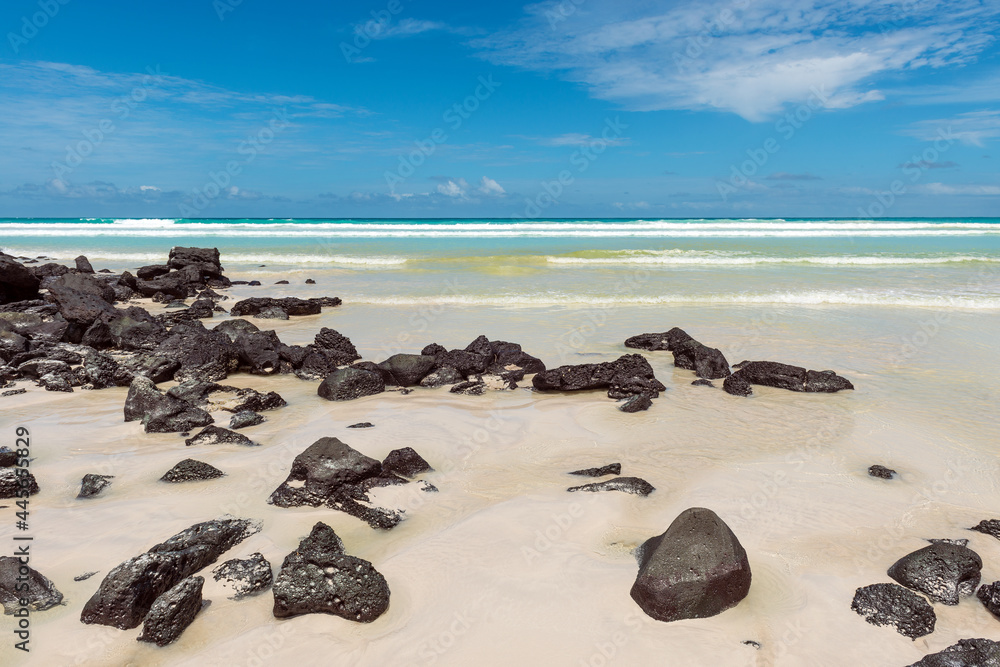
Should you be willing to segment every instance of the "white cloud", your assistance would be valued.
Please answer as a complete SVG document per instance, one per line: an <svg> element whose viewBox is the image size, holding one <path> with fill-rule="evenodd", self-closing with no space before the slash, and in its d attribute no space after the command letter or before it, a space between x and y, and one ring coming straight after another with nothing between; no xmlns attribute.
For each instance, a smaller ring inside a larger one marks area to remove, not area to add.
<svg viewBox="0 0 1000 667"><path fill-rule="evenodd" d="M956 139L968 145L983 147L988 139L1000 138L1000 111L992 110L985 110L973 112L967 112L951 118L921 121L912 126L903 133L925 141L935 141L939 139Z"/></svg>
<svg viewBox="0 0 1000 667"><path fill-rule="evenodd" d="M630 0L589 0L560 22L550 19L558 3L542 3L528 8L529 17L516 29L474 42L493 62L561 73L565 78L585 84L596 97L613 101L635 110L688 109L714 109L733 112L753 121L768 119L790 104L807 102L818 88L828 91L824 106L839 109L882 99L885 95L872 85L879 75L927 67L936 68L968 62L992 41L1000 4L975 0L948 0L907 2L905 14L895 0L772 0L766 3L728 0L681 0L669 4Z"/></svg>
<svg viewBox="0 0 1000 667"><path fill-rule="evenodd" d="M934 195L965 195L996 196L1000 195L1000 185L948 185L941 183L930 183L914 188L920 193Z"/></svg>
<svg viewBox="0 0 1000 667"><path fill-rule="evenodd" d="M453 198L465 198L468 187L468 183L463 179L458 179L456 180L449 180L445 183L438 185L437 188L438 193Z"/></svg>
<svg viewBox="0 0 1000 667"><path fill-rule="evenodd" d="M506 193L505 189L496 181L483 175L480 186L478 189L480 193L489 196L500 196Z"/></svg>

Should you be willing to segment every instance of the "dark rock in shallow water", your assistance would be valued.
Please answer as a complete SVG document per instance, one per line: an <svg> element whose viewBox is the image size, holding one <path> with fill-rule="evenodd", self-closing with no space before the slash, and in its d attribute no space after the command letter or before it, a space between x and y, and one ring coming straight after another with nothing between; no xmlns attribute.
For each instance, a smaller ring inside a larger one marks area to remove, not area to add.
<svg viewBox="0 0 1000 667"><path fill-rule="evenodd" d="M81 615L81 621L90 624L100 624L125 629L137 627L148 613L156 598L179 582L216 561L220 555L259 530L259 526L245 519L217 519L212 521L196 524L153 547L146 553L126 561L111 570L102 582L99 589L86 604Z"/></svg>
<svg viewBox="0 0 1000 667"><path fill-rule="evenodd" d="M938 653L928 655L908 667L1000 667L1000 643L988 639L979 638L975 639L964 639Z"/></svg>
<svg viewBox="0 0 1000 667"><path fill-rule="evenodd" d="M259 319L265 319L288 320L290 317L286 311L277 306L271 306L266 308L261 309L256 315Z"/></svg>
<svg viewBox="0 0 1000 667"><path fill-rule="evenodd" d="M709 380L701 378L696 380L691 383L691 385L696 386L705 386L714 388L714 384Z"/></svg>
<svg viewBox="0 0 1000 667"><path fill-rule="evenodd" d="M242 410L232 416L229 427L232 429L239 429L252 426L257 425L266 421L265 417L251 410Z"/></svg>
<svg viewBox="0 0 1000 667"><path fill-rule="evenodd" d="M890 480L897 474L896 471L880 465L874 464L868 468L868 475L874 477Z"/></svg>
<svg viewBox="0 0 1000 667"><path fill-rule="evenodd" d="M723 387L724 391L731 395L745 397L752 395L752 385L742 376L737 373L724 378Z"/></svg>
<svg viewBox="0 0 1000 667"><path fill-rule="evenodd" d="M434 469L411 447L406 447L393 450L387 455L382 464L382 469L383 473L396 474L405 477L414 477L425 472L429 472Z"/></svg>
<svg viewBox="0 0 1000 667"><path fill-rule="evenodd" d="M176 483L201 480L207 480L222 477L225 473L214 467L209 464L192 459L184 459L164 474L160 479L165 482Z"/></svg>
<svg viewBox="0 0 1000 667"><path fill-rule="evenodd" d="M258 446L258 444L242 434L223 428L213 425L209 425L194 436L184 441L186 446L198 445L207 445L230 444L242 446Z"/></svg>
<svg viewBox="0 0 1000 667"><path fill-rule="evenodd" d="M314 339L314 344L316 348L327 351L336 353L338 364L347 364L361 358L351 340L339 332L335 330L324 327L316 335Z"/></svg>
<svg viewBox="0 0 1000 667"><path fill-rule="evenodd" d="M175 641L190 624L203 606L202 592L204 578L200 576L193 576L182 580L156 599L144 621L142 632L137 639L144 642L154 643L158 646L165 646Z"/></svg>
<svg viewBox="0 0 1000 667"><path fill-rule="evenodd" d="M86 256L80 255L74 260L77 271L81 273L86 273L90 274L94 273L94 269Z"/></svg>
<svg viewBox="0 0 1000 667"><path fill-rule="evenodd" d="M17 465L18 457L16 451L13 450L5 446L0 447L0 468L13 467Z"/></svg>
<svg viewBox="0 0 1000 667"><path fill-rule="evenodd" d="M652 402L649 396L645 394L639 394L633 396L622 402L618 409L623 412L629 413L633 413L646 410L652 406Z"/></svg>
<svg viewBox="0 0 1000 667"><path fill-rule="evenodd" d="M216 581L225 581L225 585L234 593L228 598L238 600L254 595L270 588L273 582L273 575L271 565L259 552L251 555L245 559L231 559L216 567L213 571L213 576Z"/></svg>
<svg viewBox="0 0 1000 667"><path fill-rule="evenodd" d="M851 382L831 371L814 371L781 363L768 361L741 362L738 370L734 374L751 384L780 388L800 392L812 392L830 393L855 388Z"/></svg>
<svg viewBox="0 0 1000 667"><path fill-rule="evenodd" d="M485 383L481 380L472 380L458 383L451 387L450 393L458 393L468 395L481 395L485 393L486 387Z"/></svg>
<svg viewBox="0 0 1000 667"><path fill-rule="evenodd" d="M317 523L309 536L285 560L273 585L274 601L273 615L277 618L284 618L310 613L327 613L358 622L371 622L383 614L389 605L390 591L385 579L368 561L344 554L342 544L332 529L322 523Z"/></svg>
<svg viewBox="0 0 1000 667"><path fill-rule="evenodd" d="M339 298L310 299L306 300L294 297L278 298L264 298L256 297L237 302L229 311L234 317L243 316L257 316L262 310L275 306L283 310L290 316L297 316L319 314L323 306L338 306L341 302Z"/></svg>
<svg viewBox="0 0 1000 667"><path fill-rule="evenodd" d="M679 328L675 327L668 331L661 333L650 333L642 334L628 338L624 343L626 347L651 351L672 351L677 345L693 340L688 334Z"/></svg>
<svg viewBox="0 0 1000 667"><path fill-rule="evenodd" d="M26 608L32 611L42 611L62 603L63 596L49 579L31 567L27 567L26 575L19 572L22 565L19 558L8 556L0 556L0 603L3 607L5 614L13 614L22 608L21 599L27 600ZM27 589L23 589L26 583Z"/></svg>
<svg viewBox="0 0 1000 667"><path fill-rule="evenodd" d="M111 485L111 481L115 477L112 475L86 474L82 479L80 492L76 498L91 498L97 496L105 489Z"/></svg>
<svg viewBox="0 0 1000 667"><path fill-rule="evenodd" d="M251 388L242 388L237 391L237 404L224 408L234 413L246 411L253 411L255 412L275 409L286 406L287 402L280 395L273 391L265 393L261 393Z"/></svg>
<svg viewBox="0 0 1000 667"><path fill-rule="evenodd" d="M991 519L989 520L982 520L979 524L969 529L985 534L990 535L1000 540L1000 519Z"/></svg>
<svg viewBox="0 0 1000 667"><path fill-rule="evenodd" d="M858 588L852 602L851 609L863 617L865 621L876 626L892 626L901 634L914 640L919 637L929 634L934 631L936 620L935 612L925 598L896 584L882 583Z"/></svg>
<svg viewBox="0 0 1000 667"><path fill-rule="evenodd" d="M10 467L0 469L0 499L13 498L18 497L19 492L22 488L28 490L29 495L33 495L39 493L39 487L33 474L28 472L26 468L18 468Z"/></svg>
<svg viewBox="0 0 1000 667"><path fill-rule="evenodd" d="M362 454L335 438L328 437L319 439L294 459L288 478L269 496L268 503L283 507L294 507L304 505L316 507L323 504L361 519L375 528L388 529L396 525L402 518L400 513L364 504L358 501L367 501L365 486L369 479L382 475L382 464L376 460Z"/></svg>
<svg viewBox="0 0 1000 667"><path fill-rule="evenodd" d="M442 366L429 373L421 379L420 386L427 387L436 387L463 382L465 378L458 370L450 366Z"/></svg>
<svg viewBox="0 0 1000 667"><path fill-rule="evenodd" d="M421 381L431 370L435 365L435 358L431 356L404 354L397 354L377 365L384 373L383 378L387 384L405 387L418 385Z"/></svg>
<svg viewBox="0 0 1000 667"><path fill-rule="evenodd" d="M567 474L580 476L593 477L598 477L608 475L619 475L621 472L621 463L613 463L601 467L584 469L573 471Z"/></svg>
<svg viewBox="0 0 1000 667"><path fill-rule="evenodd" d="M153 350L153 354L180 362L180 369L176 372L174 380L182 381L193 378L209 381L215 381L226 378L228 373L236 370L239 363L237 351L232 342L226 334L207 329L198 320L175 325L170 331L169 336Z"/></svg>
<svg viewBox="0 0 1000 667"><path fill-rule="evenodd" d="M746 552L728 526L711 510L703 508L690 508L676 518L664 534L648 539L639 550L640 567L637 578L631 590L631 596L650 617L663 621L710 617L736 605L748 594L751 582L751 572Z"/></svg>
<svg viewBox="0 0 1000 667"><path fill-rule="evenodd" d="M534 377L532 383L537 390L571 391L608 388L614 383L625 383L630 378L636 377L648 380L655 379L652 368L644 357L638 354L624 355L615 361L595 364L568 365L537 373Z"/></svg>
<svg viewBox="0 0 1000 667"><path fill-rule="evenodd" d="M18 395L26 393L26 389L21 388L19 389L14 389L0 392L0 396L5 397Z"/></svg>
<svg viewBox="0 0 1000 667"><path fill-rule="evenodd" d="M226 334L233 343L242 333L256 333L260 331L258 327L250 321L242 319L231 319L224 321L213 327L212 331Z"/></svg>
<svg viewBox="0 0 1000 667"><path fill-rule="evenodd" d="M352 367L335 370L319 386L317 391L319 396L327 400L337 401L350 400L380 393L385 391L385 385L381 376L376 373Z"/></svg>
<svg viewBox="0 0 1000 667"><path fill-rule="evenodd" d="M119 363L109 356L92 350L86 357L84 364L84 371L87 381L96 389L100 389L118 386L120 380L124 379L125 375L121 373Z"/></svg>
<svg viewBox="0 0 1000 667"><path fill-rule="evenodd" d="M72 379L67 375L63 375L55 373L48 373L39 378L37 384L42 387L47 391L72 392Z"/></svg>
<svg viewBox="0 0 1000 667"><path fill-rule="evenodd" d="M372 428L375 426L369 422L361 422L347 426L347 428L357 429L364 428Z"/></svg>
<svg viewBox="0 0 1000 667"><path fill-rule="evenodd" d="M977 553L966 547L939 542L906 555L889 568L888 575L894 580L907 587L925 594L933 601L949 605L957 605L960 597L971 596L980 582L982 561Z"/></svg>
<svg viewBox="0 0 1000 667"><path fill-rule="evenodd" d="M98 571L91 571L93 572L88 572L81 575L74 576L74 582L84 581L90 578L94 575L98 573Z"/></svg>
<svg viewBox="0 0 1000 667"><path fill-rule="evenodd" d="M709 379L722 379L730 374L729 365L723 354L717 349L711 348L699 342L682 330L676 327L664 333L649 333L631 337L624 342L626 347L649 350L665 350L673 352L675 366L696 372L699 377Z"/></svg>
<svg viewBox="0 0 1000 667"><path fill-rule="evenodd" d="M288 478L270 496L268 503L283 507L292 507L304 505L319 506L340 491L343 486L357 483L381 473L381 462L364 455L336 438L326 437L316 441L294 459Z"/></svg>
<svg viewBox="0 0 1000 667"><path fill-rule="evenodd" d="M146 432L166 433L187 431L193 428L207 426L215 421L209 413L183 400L162 392L147 377L137 376L130 385L124 408L124 417L126 422L141 419Z"/></svg>
<svg viewBox="0 0 1000 667"><path fill-rule="evenodd" d="M987 609L995 616L1000 618L1000 582L995 582L981 586L977 592L977 597Z"/></svg>
<svg viewBox="0 0 1000 667"><path fill-rule="evenodd" d="M635 477L618 477L613 479L579 486L571 487L566 490L570 492L582 491L589 492L612 491L619 491L641 496L646 496L656 489L643 479Z"/></svg>

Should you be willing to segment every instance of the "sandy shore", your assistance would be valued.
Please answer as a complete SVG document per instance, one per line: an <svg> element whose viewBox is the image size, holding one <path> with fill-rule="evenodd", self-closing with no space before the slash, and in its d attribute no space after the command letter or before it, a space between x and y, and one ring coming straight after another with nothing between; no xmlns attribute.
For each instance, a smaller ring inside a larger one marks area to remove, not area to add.
<svg viewBox="0 0 1000 667"><path fill-rule="evenodd" d="M674 368L670 353L645 353L668 390L647 413L622 414L602 392L565 395L516 390L461 397L443 388L387 393L339 404L316 397L316 384L288 376L233 375L225 383L279 392L290 404L244 432L263 447L187 447L177 434L144 434L139 424L121 422L126 388L55 395L30 386L28 395L3 398L0 431L9 442L17 424L30 427L41 493L33 497L34 565L65 594L65 606L34 614L31 658L0 644L2 664L91 665L273 665L294 664L386 665L550 664L557 665L905 665L968 636L1000 639L1000 624L973 598L953 607L936 606L937 631L915 641L867 624L849 608L856 587L887 580L886 567L930 538L966 538L984 560L983 582L1000 579L1000 541L965 529L1000 512L996 443L1000 434L993 412L1000 392L1000 355L991 342L1000 314L956 312L913 354L899 345L934 313L919 309L804 307L437 308L355 305L349 303L316 316L254 322L292 344L309 342L322 325L349 335L364 358L379 361L397 351L416 352L430 341L461 348L478 334L519 343L550 366L615 359L628 335L680 326L736 360L771 359L836 371L854 381L857 391L814 396L761 387L750 400L690 384L694 373ZM333 526L352 554L373 562L393 591L388 613L366 626L323 614L276 621L270 592L235 603L208 577L204 596L212 602L175 644L160 649L134 641L136 632L79 623L80 610L109 569L192 524L228 513L263 521L263 530L226 554L225 559L261 551L276 567L318 520ZM744 603L714 618L666 624L648 619L627 594L637 570L631 550L690 506L711 507L728 523L748 551L754 583ZM375 502L407 510L407 520L390 532L375 531L355 518L325 508L282 509L266 504L267 495L286 477L293 456L328 434L377 459L396 447L412 446L437 469L426 477L440 493L420 493L413 485L379 490ZM657 487L648 498L613 493L568 495L569 470L613 462ZM169 486L156 481L174 463L191 455L228 473L218 480ZM85 472L116 475L110 490L93 500L75 499ZM337 294L336 288L265 287L267 296ZM9 545L16 508L0 509L0 540ZM897 469L901 478L889 482L866 476L873 462ZM260 295L259 288L234 287L232 296ZM346 429L360 420L375 423L373 429ZM95 570L100 574L79 583L72 577Z"/></svg>

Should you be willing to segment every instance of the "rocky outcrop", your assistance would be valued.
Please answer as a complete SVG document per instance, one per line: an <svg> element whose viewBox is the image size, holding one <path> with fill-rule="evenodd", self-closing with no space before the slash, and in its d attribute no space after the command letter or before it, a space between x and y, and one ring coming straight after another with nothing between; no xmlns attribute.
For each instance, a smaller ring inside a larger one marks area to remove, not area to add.
<svg viewBox="0 0 1000 667"><path fill-rule="evenodd" d="M377 365L382 372L383 379L387 385L406 387L419 385L422 379L435 367L436 359L431 356L406 354L396 354Z"/></svg>
<svg viewBox="0 0 1000 667"><path fill-rule="evenodd" d="M723 383L723 388L726 393L736 396L745 397L752 395L752 384L742 376L737 373L726 377Z"/></svg>
<svg viewBox="0 0 1000 667"><path fill-rule="evenodd" d="M434 470L411 446L398 449L392 450L383 460L381 469L383 474L393 474L412 478L424 473Z"/></svg>
<svg viewBox="0 0 1000 667"><path fill-rule="evenodd" d="M894 627L901 635L914 639L929 634L935 630L936 616L934 610L925 598L896 584L882 583L858 588L850 608L872 625Z"/></svg>
<svg viewBox="0 0 1000 667"><path fill-rule="evenodd" d="M545 391L575 391L609 388L609 397L621 398L628 393L636 395L662 391L666 389L654 376L653 371L647 360L640 354L623 355L617 361L594 364L568 365L537 373L534 377L532 383L535 389Z"/></svg>
<svg viewBox="0 0 1000 667"><path fill-rule="evenodd" d="M152 643L158 646L165 646L175 641L192 622L203 606L202 589L205 579L200 576L193 576L182 580L156 599L145 618L142 631L137 640Z"/></svg>
<svg viewBox="0 0 1000 667"><path fill-rule="evenodd" d="M567 474L589 477L599 477L607 475L619 475L621 472L621 463L613 463L600 467L590 468L573 471Z"/></svg>
<svg viewBox="0 0 1000 667"><path fill-rule="evenodd" d="M720 379L730 375L729 364L719 349L710 348L696 340L682 330L676 327L664 333L649 333L631 337L625 341L625 347L654 351L659 349L673 352L675 366L685 369L695 371L698 377L708 379Z"/></svg>
<svg viewBox="0 0 1000 667"><path fill-rule="evenodd" d="M42 611L63 603L63 596L50 580L33 568L20 562L19 558L10 556L0 556L0 603L3 607L5 614L13 614L22 608L22 600L26 602L24 606L30 611ZM26 569L26 573L21 572L22 567ZM26 583L27 589L23 588Z"/></svg>
<svg viewBox="0 0 1000 667"><path fill-rule="evenodd" d="M115 477L112 475L87 474L82 478L81 485L81 489L77 497L81 499L96 497L111 485L111 481Z"/></svg>
<svg viewBox="0 0 1000 667"><path fill-rule="evenodd" d="M266 421L265 417L251 410L241 410L233 415L230 420L229 428L234 430L257 425Z"/></svg>
<svg viewBox="0 0 1000 667"><path fill-rule="evenodd" d="M798 392L821 393L831 393L855 388L851 382L832 371L814 371L799 367L771 361L744 361L734 367L739 369L733 374L751 385L758 385L785 389Z"/></svg>
<svg viewBox="0 0 1000 667"><path fill-rule="evenodd" d="M142 421L145 431L161 433L186 431L211 424L214 420L209 413L185 401L160 391L150 379L142 376L137 376L130 385L124 408L124 421L128 422L138 420Z"/></svg>
<svg viewBox="0 0 1000 667"><path fill-rule="evenodd" d="M635 477L618 477L613 479L579 486L571 487L566 490L570 492L582 491L587 492L616 491L642 496L648 496L655 488L643 479Z"/></svg>
<svg viewBox="0 0 1000 667"><path fill-rule="evenodd" d="M316 441L294 459L288 478L271 495L267 502L281 507L313 506L325 505L352 515L364 521L374 528L391 529L403 518L401 513L370 505L367 492L370 488L392 484L405 484L406 480L394 474L391 467L397 456L390 463L390 469L386 470L380 462L364 455L336 438L326 437ZM411 465L417 463L411 455L404 458Z"/></svg>
<svg viewBox="0 0 1000 667"><path fill-rule="evenodd" d="M146 553L122 563L110 571L94 594L86 604L81 615L81 621L85 623L106 625L123 629L135 628L144 620L156 599L181 581L216 561L220 555L259 530L258 526L245 519L217 519L212 521L196 524L153 547Z"/></svg>
<svg viewBox="0 0 1000 667"><path fill-rule="evenodd" d="M320 397L332 401L344 401L377 394L385 391L385 384L380 374L354 367L349 367L336 370L325 378L318 388L317 392Z"/></svg>
<svg viewBox="0 0 1000 667"><path fill-rule="evenodd" d="M988 520L983 520L975 526L969 529L975 531L985 534L990 535L1000 540L1000 519L990 519Z"/></svg>
<svg viewBox="0 0 1000 667"><path fill-rule="evenodd" d="M273 582L273 575L271 565L259 552L251 555L245 559L231 559L216 567L213 571L214 581L220 581L233 593L228 597L236 601L262 592L270 588Z"/></svg>
<svg viewBox="0 0 1000 667"><path fill-rule="evenodd" d="M161 477L161 481L172 483L177 483L215 479L226 475L222 471L209 464L189 458L181 461L174 466Z"/></svg>
<svg viewBox="0 0 1000 667"><path fill-rule="evenodd" d="M973 595L981 579L982 560L978 554L967 547L943 542L937 542L907 555L900 559L889 568L888 574L892 579L909 588L924 593L933 601L948 605L957 605L960 598Z"/></svg>
<svg viewBox="0 0 1000 667"><path fill-rule="evenodd" d="M250 316L257 316L266 308L278 308L290 316L298 316L319 314L324 306L332 307L341 305L341 299L334 297L303 299L294 297L272 298L255 297L238 301L230 310L231 315L235 317Z"/></svg>
<svg viewBox="0 0 1000 667"><path fill-rule="evenodd" d="M301 542L297 550L287 556L273 585L274 602L273 615L277 618L286 618L309 613L327 613L358 622L372 622L388 609L390 593L386 580L368 561L347 555L340 539L330 527L320 522L314 526L310 535Z"/></svg>
<svg viewBox="0 0 1000 667"><path fill-rule="evenodd" d="M928 655L908 667L1000 667L1000 643L988 639L979 638L975 639L963 639L940 652Z"/></svg>
<svg viewBox="0 0 1000 667"><path fill-rule="evenodd" d="M990 613L999 618L1000 618L1000 580L980 587L976 594L978 598Z"/></svg>
<svg viewBox="0 0 1000 667"><path fill-rule="evenodd" d="M736 605L748 594L751 583L751 572L746 552L728 526L711 509L693 508L681 513L663 534L647 540L638 551L639 573L631 591L631 596L649 617L663 621L711 617Z"/></svg>
<svg viewBox="0 0 1000 667"><path fill-rule="evenodd" d="M0 304L29 300L38 298L39 279L27 268L10 256L0 253Z"/></svg>
<svg viewBox="0 0 1000 667"><path fill-rule="evenodd" d="M242 434L223 428L213 425L209 425L193 436L185 440L186 446L205 445L214 445L225 444L243 446L258 446L258 444L246 436Z"/></svg>
<svg viewBox="0 0 1000 667"><path fill-rule="evenodd" d="M239 363L238 353L229 337L223 333L206 329L199 321L180 323L170 330L170 335L152 351L154 355L175 360L181 365L173 378L180 381L191 379L214 381L226 378L229 373L237 370Z"/></svg>
<svg viewBox="0 0 1000 667"><path fill-rule="evenodd" d="M34 476L27 468L9 468L0 468L0 499L14 498L19 496L19 492L24 488L30 496L39 493L40 489Z"/></svg>

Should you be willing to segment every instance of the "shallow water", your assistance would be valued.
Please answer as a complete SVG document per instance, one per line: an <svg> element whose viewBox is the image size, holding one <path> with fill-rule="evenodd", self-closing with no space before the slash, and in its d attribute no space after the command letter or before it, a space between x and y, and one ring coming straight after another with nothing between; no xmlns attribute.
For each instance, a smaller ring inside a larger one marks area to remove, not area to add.
<svg viewBox="0 0 1000 667"><path fill-rule="evenodd" d="M121 422L125 388L57 395L38 390L1 400L0 432L8 445L18 424L31 428L35 473L43 492L31 498L33 564L65 593L66 605L32 615L32 653L27 657L0 643L0 663L52 665L387 665L551 664L556 665L906 665L968 636L1000 640L1000 624L973 598L951 608L936 604L937 630L916 641L866 623L849 608L856 587L889 580L884 571L897 559L936 538L966 538L984 560L983 582L1000 579L1000 541L966 528L1000 513L996 407L1000 392L1000 309L983 306L725 301L640 302L607 297L609 281L626 281L636 266L615 264L535 268L529 261L509 261L518 271L499 279L489 262L462 260L424 274L419 268L357 269L288 263L261 268L225 259L228 276L265 282L263 287L233 287L234 299L253 295L342 296L344 305L313 316L256 322L290 343L308 343L322 325L350 336L364 358L379 361L398 351L416 352L431 341L462 348L478 334L519 343L550 366L616 359L629 335L680 326L731 360L769 359L837 372L851 379L857 391L816 396L760 387L749 400L691 384L693 373L674 368L669 352L645 353L668 390L645 412L626 416L603 393L537 394L525 389L458 397L441 388L390 393L334 404L317 397L316 384L291 377L233 376L225 383L278 391L290 404L244 432L262 447L186 447L177 434L142 434L141 425ZM270 592L236 603L208 576L204 596L212 601L176 643L162 649L135 642L138 632L81 624L79 612L109 569L192 524L228 513L262 520L263 530L223 556L224 560L261 551L276 568L317 520L333 526L351 554L371 560L393 591L387 614L365 626L324 614L274 620ZM667 624L648 619L627 594L637 571L631 550L692 506L711 507L729 524L748 552L754 577L749 598L717 617ZM408 510L405 522L385 533L330 509L281 509L265 504L296 455L321 436L336 436L371 457L382 458L392 449L411 445L437 469L424 477L441 491L422 493L413 485L376 491L375 502ZM796 293L854 284L872 295L953 299L960 283L977 299L1000 299L992 273L976 282L977 267L962 263L841 268L812 264L653 268L639 295L688 296L727 285L733 295L780 281ZM580 481L565 472L614 462L657 487L649 497L565 492ZM218 480L169 486L156 480L186 456L206 461L228 473ZM112 486L95 500L75 499L85 473L115 474ZM492 283L538 294L536 302L487 302ZM439 284L451 276L472 285L472 300L443 299ZM10 544L15 519L13 506L0 510L0 543ZM873 462L896 469L900 478L887 482L865 474ZM136 261L95 261L95 267L135 267ZM94 569L100 573L81 583L72 577ZM372 421L373 429L346 429L358 421Z"/></svg>

